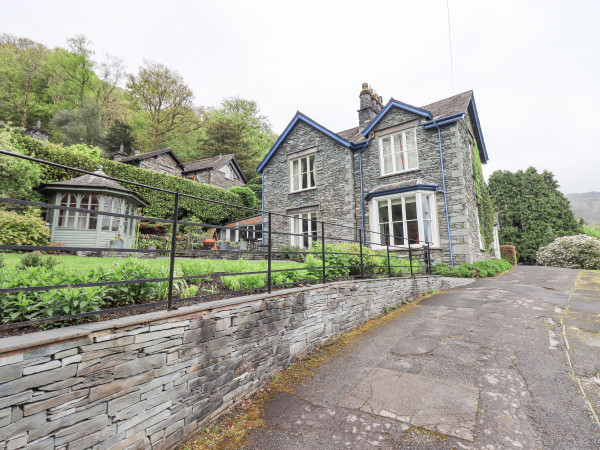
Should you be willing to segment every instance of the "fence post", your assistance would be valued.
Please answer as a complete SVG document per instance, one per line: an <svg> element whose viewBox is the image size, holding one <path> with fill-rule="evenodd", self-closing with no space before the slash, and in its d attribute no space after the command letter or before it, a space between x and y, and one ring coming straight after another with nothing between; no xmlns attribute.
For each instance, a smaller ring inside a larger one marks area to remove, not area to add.
<svg viewBox="0 0 600 450"><path fill-rule="evenodd" d="M174 268L175 262L176 242L177 228L178 218L179 196L179 191L177 190L175 194L174 210L173 221L172 236L171 243L170 266L169 280L168 299L168 311L173 309L172 303L173 297L173 288Z"/></svg>
<svg viewBox="0 0 600 450"><path fill-rule="evenodd" d="M386 240L387 256L388 273L388 277L391 277L391 272L390 257L389 248L390 236L389 234L384 236Z"/></svg>
<svg viewBox="0 0 600 450"><path fill-rule="evenodd" d="M271 269L272 249L272 232L271 234L272 228L272 215L270 211L268 213L268 264L267 283L267 287L268 293L271 293Z"/></svg>
<svg viewBox="0 0 600 450"><path fill-rule="evenodd" d="M430 244L431 243L427 242L427 272L431 277L431 257L430 248Z"/></svg>
<svg viewBox="0 0 600 450"><path fill-rule="evenodd" d="M411 242L410 238L408 238L408 242L409 258L410 271L411 277L414 277L413 271L412 260L412 253Z"/></svg>
<svg viewBox="0 0 600 450"><path fill-rule="evenodd" d="M323 220L321 223L322 244L322 272L323 284L327 283L326 282L326 270L325 249L325 223Z"/></svg>
<svg viewBox="0 0 600 450"><path fill-rule="evenodd" d="M364 278L364 274L363 255L363 248L362 250L363 244L363 230L359 228L360 255L360 264L361 278Z"/></svg>

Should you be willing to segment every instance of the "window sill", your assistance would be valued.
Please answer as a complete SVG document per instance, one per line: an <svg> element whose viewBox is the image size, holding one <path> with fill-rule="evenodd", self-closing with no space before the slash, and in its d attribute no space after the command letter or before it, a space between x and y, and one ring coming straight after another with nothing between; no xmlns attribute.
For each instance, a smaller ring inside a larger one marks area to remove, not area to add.
<svg viewBox="0 0 600 450"><path fill-rule="evenodd" d="M404 171L396 172L390 174L382 175L379 176L378 179L391 177L393 176L410 173L419 171L421 169L417 167L417 168L405 170Z"/></svg>
<svg viewBox="0 0 600 450"><path fill-rule="evenodd" d="M317 187L315 185L314 187L303 189L295 191L290 191L289 194L294 194L308 191L315 190L316 190Z"/></svg>
<svg viewBox="0 0 600 450"><path fill-rule="evenodd" d="M372 244L371 247L372 250L386 250L388 246L377 244ZM390 251L399 250L408 251L409 247L407 246L390 246ZM425 245L421 244L413 244L415 245L411 245L411 250L416 250L424 249L427 247ZM430 246L430 250L441 250L443 249L439 246Z"/></svg>

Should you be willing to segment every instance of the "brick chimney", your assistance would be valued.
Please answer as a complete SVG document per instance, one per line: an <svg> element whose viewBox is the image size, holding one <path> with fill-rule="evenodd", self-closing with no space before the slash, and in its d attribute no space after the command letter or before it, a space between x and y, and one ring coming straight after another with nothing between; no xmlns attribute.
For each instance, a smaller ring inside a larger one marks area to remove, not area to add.
<svg viewBox="0 0 600 450"><path fill-rule="evenodd" d="M359 128L361 131L368 126L368 125L382 109L383 104L382 101L382 97L377 95L377 94L368 83L362 83L362 89L359 95L360 101L360 109L358 110L359 120Z"/></svg>

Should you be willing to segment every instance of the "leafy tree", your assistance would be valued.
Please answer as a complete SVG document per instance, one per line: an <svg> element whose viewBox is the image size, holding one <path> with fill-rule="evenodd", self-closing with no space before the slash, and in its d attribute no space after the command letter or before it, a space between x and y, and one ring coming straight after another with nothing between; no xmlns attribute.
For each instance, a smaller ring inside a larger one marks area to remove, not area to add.
<svg viewBox="0 0 600 450"><path fill-rule="evenodd" d="M551 172L546 171L539 173L532 166L526 170L514 172L506 171L496 171L489 177L488 185L494 197L494 201L499 210L502 228L499 235L501 245L515 245L520 260L534 262L536 257L536 253L539 248L551 242L558 237L576 234L580 232L580 226L574 216L564 195L558 190L559 186Z"/></svg>
<svg viewBox="0 0 600 450"><path fill-rule="evenodd" d="M246 186L247 187L252 190L259 200L262 201L262 177L261 175L257 175L249 180Z"/></svg>
<svg viewBox="0 0 600 450"><path fill-rule="evenodd" d="M137 75L129 75L127 85L132 97L146 116L148 132L152 150L156 149L159 144L173 133L182 122L186 115L190 113L192 106L193 94L191 90L184 82L182 77L176 72L161 64L146 61L139 70Z"/></svg>
<svg viewBox="0 0 600 450"><path fill-rule="evenodd" d="M201 146L203 157L209 157L224 154L233 153L245 174L251 176L260 162L264 157L275 141L276 137L266 116L260 114L260 110L256 101L233 97L223 98L220 107L206 110L204 128L206 137Z"/></svg>
<svg viewBox="0 0 600 450"><path fill-rule="evenodd" d="M231 192L240 196L244 205L249 208L259 209L260 205L260 201L252 190L246 186L235 186L228 189Z"/></svg>
<svg viewBox="0 0 600 450"><path fill-rule="evenodd" d="M100 111L97 105L93 103L86 103L79 108L67 110L58 111L50 123L51 127L55 129L60 133L62 140L66 145L70 145L82 143L95 146L103 145L104 139L104 134L100 119Z"/></svg>
<svg viewBox="0 0 600 450"><path fill-rule="evenodd" d="M134 140L132 127L127 123L117 120L110 129L106 137L105 142L106 151L110 157L114 156L115 152L119 150L122 143L125 151L128 155L133 155L133 146Z"/></svg>
<svg viewBox="0 0 600 450"><path fill-rule="evenodd" d="M38 107L44 98L46 89L50 80L50 73L47 63L49 51L42 45L25 38L17 38L3 33L0 37L0 106L5 113L4 118L16 120L22 127L26 127L32 121L31 115L40 112Z"/></svg>
<svg viewBox="0 0 600 450"><path fill-rule="evenodd" d="M85 101L87 93L91 91L96 78L94 71L93 73L94 63L92 59L94 52L90 47L91 43L84 35L78 35L74 37L67 39L69 49L58 48L56 52L56 63L57 65L56 74L59 79L63 81L62 89L64 94L68 97L75 99L76 104L82 105Z"/></svg>

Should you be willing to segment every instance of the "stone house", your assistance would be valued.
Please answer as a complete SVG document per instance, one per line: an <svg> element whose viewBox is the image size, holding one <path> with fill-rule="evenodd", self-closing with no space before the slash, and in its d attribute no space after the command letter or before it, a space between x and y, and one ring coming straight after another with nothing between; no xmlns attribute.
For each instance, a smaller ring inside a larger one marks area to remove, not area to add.
<svg viewBox="0 0 600 450"><path fill-rule="evenodd" d="M198 160L186 163L181 175L185 178L200 182L227 189L234 186L244 186L247 182L246 178L232 153L228 155L220 155L215 157Z"/></svg>
<svg viewBox="0 0 600 450"><path fill-rule="evenodd" d="M365 82L359 95L358 126L336 133L331 131L302 113L297 113L256 170L263 175L263 209L291 217L273 216L273 230L302 234L298 236L275 235L274 245L290 244L308 248L321 232L314 219L326 221L326 239L360 239L374 249L386 248L386 238L393 250L407 249L409 240L413 248L430 244L433 261L450 263L454 265L492 258L499 250L497 237L493 249L485 249L481 237L477 208L476 187L472 165L474 148L478 149L479 158L484 165L488 158L472 90L418 108L392 98L386 105Z"/></svg>
<svg viewBox="0 0 600 450"><path fill-rule="evenodd" d="M141 154L139 150L135 150L135 154L132 156L127 156L122 149L115 153L114 160L123 163L129 164L139 168L150 170L175 176L181 176L185 166L176 156L170 148L166 148Z"/></svg>
<svg viewBox="0 0 600 450"><path fill-rule="evenodd" d="M135 156L127 156L122 148L115 153L114 160L141 168L151 170L208 184L225 189L235 186L245 186L247 181L233 154L220 156L202 159L185 163L181 162L170 148L163 149L145 153L135 150Z"/></svg>

